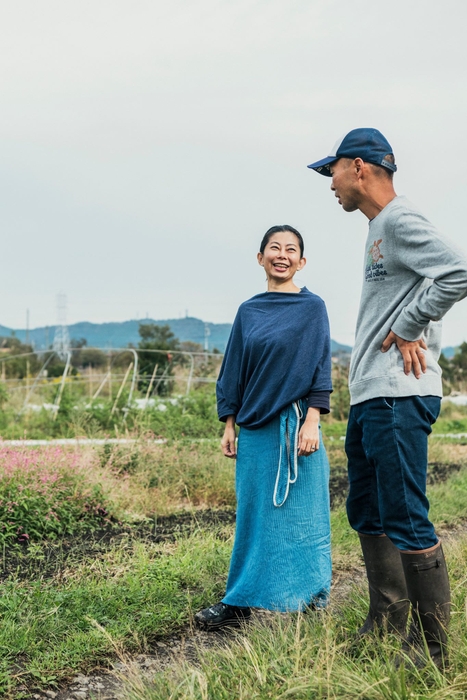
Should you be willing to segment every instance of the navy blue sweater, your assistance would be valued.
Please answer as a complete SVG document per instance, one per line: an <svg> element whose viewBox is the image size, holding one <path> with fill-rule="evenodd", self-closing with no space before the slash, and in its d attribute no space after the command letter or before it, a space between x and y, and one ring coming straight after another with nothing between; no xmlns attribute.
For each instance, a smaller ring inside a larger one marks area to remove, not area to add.
<svg viewBox="0 0 467 700"><path fill-rule="evenodd" d="M324 301L305 287L298 293L268 292L256 295L240 306L232 328L217 383L217 402L219 419L225 421L228 415L234 415L238 425L253 429L262 427L294 401L305 399L308 405L320 408L322 412L329 412L329 395L332 390L329 322Z"/></svg>

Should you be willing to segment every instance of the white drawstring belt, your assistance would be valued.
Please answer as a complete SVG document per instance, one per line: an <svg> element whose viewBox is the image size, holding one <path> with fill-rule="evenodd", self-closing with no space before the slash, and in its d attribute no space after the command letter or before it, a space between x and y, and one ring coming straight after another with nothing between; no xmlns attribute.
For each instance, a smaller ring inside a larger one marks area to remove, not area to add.
<svg viewBox="0 0 467 700"><path fill-rule="evenodd" d="M282 410L280 414L280 448L278 468L277 473L273 497L273 503L275 507L281 507L287 499L290 485L296 482L298 475L298 438L300 427L300 421L303 416L302 409L298 402L293 402L292 405Z"/></svg>

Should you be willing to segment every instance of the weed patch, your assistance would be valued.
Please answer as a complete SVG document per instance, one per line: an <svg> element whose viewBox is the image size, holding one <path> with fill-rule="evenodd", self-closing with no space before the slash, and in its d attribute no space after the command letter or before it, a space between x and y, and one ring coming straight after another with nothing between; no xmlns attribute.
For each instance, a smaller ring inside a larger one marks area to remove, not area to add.
<svg viewBox="0 0 467 700"><path fill-rule="evenodd" d="M0 445L0 545L15 541L23 542L28 540L35 541L45 538L53 538L71 534L101 525L111 517L112 505L106 497L102 486L95 477L90 479L89 465L83 455L67 452L60 447L48 448L40 450L12 449Z"/></svg>

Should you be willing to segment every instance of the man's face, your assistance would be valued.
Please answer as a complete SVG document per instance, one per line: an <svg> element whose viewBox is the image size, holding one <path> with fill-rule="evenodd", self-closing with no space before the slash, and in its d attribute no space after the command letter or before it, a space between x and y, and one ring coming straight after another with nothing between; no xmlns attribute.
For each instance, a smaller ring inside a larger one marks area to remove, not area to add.
<svg viewBox="0 0 467 700"><path fill-rule="evenodd" d="M329 167L332 177L331 188L343 209L348 212L356 211L359 207L359 200L358 179L354 165L354 160L345 158L342 158L332 163Z"/></svg>

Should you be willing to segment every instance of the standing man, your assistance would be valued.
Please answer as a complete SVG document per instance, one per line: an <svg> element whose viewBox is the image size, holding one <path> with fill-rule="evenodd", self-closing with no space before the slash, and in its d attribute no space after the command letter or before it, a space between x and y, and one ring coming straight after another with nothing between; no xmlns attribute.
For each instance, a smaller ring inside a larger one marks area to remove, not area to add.
<svg viewBox="0 0 467 700"><path fill-rule="evenodd" d="M450 604L449 580L441 544L428 517L429 504L426 495L428 448L427 439L438 416L442 394L441 371L438 362L441 345L441 319L454 303L467 295L467 260L463 252L445 237L403 196L397 196L393 186L393 176L397 168L392 149L385 137L375 128L359 128L351 131L339 140L329 156L308 166L317 172L332 178L331 188L343 209L348 212L359 210L369 219L369 231L364 254L363 285L349 376L351 403L346 440L349 476L348 516L350 524L359 534L369 583L370 609L360 634L387 626L405 635L410 600L412 616L408 640L410 656L417 665L426 664L425 641L433 662L440 668L445 664Z"/></svg>

